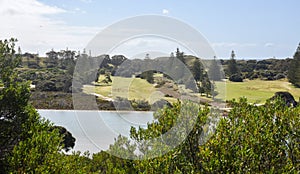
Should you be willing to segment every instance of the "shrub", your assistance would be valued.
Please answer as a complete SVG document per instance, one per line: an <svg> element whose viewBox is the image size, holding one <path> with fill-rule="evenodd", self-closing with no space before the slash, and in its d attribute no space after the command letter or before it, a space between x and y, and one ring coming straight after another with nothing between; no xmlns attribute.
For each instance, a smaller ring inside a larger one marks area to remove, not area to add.
<svg viewBox="0 0 300 174"><path fill-rule="evenodd" d="M243 82L243 78L239 75L241 74L234 74L230 76L229 80L233 82Z"/></svg>

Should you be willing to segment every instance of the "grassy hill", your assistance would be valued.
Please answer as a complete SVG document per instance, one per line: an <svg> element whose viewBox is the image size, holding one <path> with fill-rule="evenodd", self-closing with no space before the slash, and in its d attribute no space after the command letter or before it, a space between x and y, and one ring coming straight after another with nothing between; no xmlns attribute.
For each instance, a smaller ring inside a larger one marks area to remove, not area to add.
<svg viewBox="0 0 300 174"><path fill-rule="evenodd" d="M150 102L151 98L154 97L155 93L156 90L154 86L146 81L146 80L138 78L134 78L116 77L112 76L111 78L113 82L109 85L97 85L96 83L96 86L90 85L85 85L84 88L84 92L87 93L94 93L102 95L104 97L114 98L118 97L127 98L130 100L145 100Z"/></svg>
<svg viewBox="0 0 300 174"><path fill-rule="evenodd" d="M177 97L183 92L187 93L191 91L185 89L184 85L180 85L172 84L171 87L164 87L156 88L154 84L148 83L145 79L135 78L128 78L115 76L111 76L112 82L108 84L100 83L104 76L100 76L98 83L95 83L95 85L84 85L83 92L89 94L94 94L98 95L101 99L114 99L118 97L126 98L130 100L143 100L147 101L151 104L161 99L167 100L172 103L177 101ZM156 74L155 77L161 77L163 74ZM165 95L170 93L173 97Z"/></svg>

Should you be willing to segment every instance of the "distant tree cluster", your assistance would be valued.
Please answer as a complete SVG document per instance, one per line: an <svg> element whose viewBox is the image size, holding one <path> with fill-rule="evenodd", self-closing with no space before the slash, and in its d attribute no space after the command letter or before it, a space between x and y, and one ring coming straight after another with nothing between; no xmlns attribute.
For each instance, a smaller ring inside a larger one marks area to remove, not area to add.
<svg viewBox="0 0 300 174"><path fill-rule="evenodd" d="M230 59L228 60L222 60L220 61L224 69L226 76L230 79L228 80L241 82L243 79L247 79L251 80L255 79L268 80L277 80L286 78L288 74L289 66L291 63L292 59L288 58L284 59L277 59L273 58L261 60L249 59L251 60L240 60L234 59L235 53L233 52Z"/></svg>

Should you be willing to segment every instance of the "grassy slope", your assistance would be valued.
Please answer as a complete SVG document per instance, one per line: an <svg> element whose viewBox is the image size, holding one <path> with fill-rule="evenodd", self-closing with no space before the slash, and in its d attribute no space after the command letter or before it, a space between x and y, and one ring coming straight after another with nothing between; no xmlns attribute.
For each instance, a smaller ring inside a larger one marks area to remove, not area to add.
<svg viewBox="0 0 300 174"><path fill-rule="evenodd" d="M297 102L300 96L300 89L295 88L286 80L267 81L257 80L248 80L244 82L226 82L226 99L229 100L234 98L237 99L243 96L247 98L249 102L254 103L264 103L266 99L267 99L273 96L275 92L282 91L287 91L291 93L294 97ZM217 87L221 83L217 82L216 82Z"/></svg>
<svg viewBox="0 0 300 174"><path fill-rule="evenodd" d="M105 97L112 98L120 97L127 98L130 100L145 100L152 104L157 101L161 99L164 99L172 103L176 102L177 100L176 98L172 97L164 97L165 95L164 93L159 90L159 89L154 87L154 85L147 82L146 80L138 78L128 78L111 76L112 82L111 84L96 83L97 85L96 86L90 85L85 85L83 91L88 94L90 94L94 93L99 94ZM180 94L184 93L188 93L191 91L184 88L186 87L179 85L180 90ZM100 82L105 78L102 74L97 81ZM205 97L198 95L200 98L204 98L207 100L212 100L210 99ZM155 74L155 76L163 76L160 74ZM172 90L174 89L170 89L168 90Z"/></svg>
<svg viewBox="0 0 300 174"><path fill-rule="evenodd" d="M165 96L157 90L154 86L143 79L135 78L112 77L112 81L113 81L111 85L91 86L85 86L84 91L87 93L95 93L100 94L106 97L114 98L119 97L129 98L130 100L134 99L139 100L146 100L152 103L162 98L172 102L176 101L178 99L162 97ZM252 103L264 103L266 99L267 99L273 96L275 92L280 91L288 91L298 100L300 96L300 89L295 88L286 80L269 81L257 80L247 80L243 82L226 82L226 100L237 99L241 97L247 97L248 101ZM221 93L216 98L224 94L224 90L219 92ZM217 86L223 85L219 82L215 82Z"/></svg>
<svg viewBox="0 0 300 174"><path fill-rule="evenodd" d="M163 97L156 89L153 85L147 82L146 80L137 78L131 78L115 77L111 76L112 82L112 84L108 86L85 86L84 88L84 92L89 93L96 93L102 95L106 97L114 98L119 97L127 98L131 100L133 99L140 100L146 100L152 103L154 99L155 100L159 99Z"/></svg>

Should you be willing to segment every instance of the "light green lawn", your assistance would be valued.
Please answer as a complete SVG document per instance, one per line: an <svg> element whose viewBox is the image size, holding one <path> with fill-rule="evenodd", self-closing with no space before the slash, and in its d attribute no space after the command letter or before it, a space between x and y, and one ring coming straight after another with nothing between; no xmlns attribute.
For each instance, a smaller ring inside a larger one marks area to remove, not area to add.
<svg viewBox="0 0 300 174"><path fill-rule="evenodd" d="M111 85L107 86L108 85L98 86L85 86L84 88L84 92L87 93L96 93L102 95L106 97L114 98L119 97L127 98L130 100L136 99L137 100L144 100L148 101L152 103L159 99L163 98L163 95L157 91L156 92L156 88L154 88L153 84L148 83L146 80L138 78L129 78L117 77L111 76L112 81Z"/></svg>
<svg viewBox="0 0 300 174"><path fill-rule="evenodd" d="M263 103L269 98L273 96L275 92L282 91L287 91L291 93L298 102L300 95L300 89L298 88L293 87L287 80L265 81L261 80L247 80L243 82L233 82L227 81L226 84L226 100L230 100L234 98L238 99L241 97L246 97L250 103ZM225 90L221 90L219 95L215 98L217 98L222 95L224 95ZM222 82L215 82L218 89L218 86L222 85Z"/></svg>
<svg viewBox="0 0 300 174"><path fill-rule="evenodd" d="M286 80L267 81L259 80L246 80L243 82L215 82L217 89L219 93L215 98L224 98L220 96L225 96L225 100L238 99L241 97L246 97L250 103L263 103L269 98L273 96L275 92L282 91L287 91L291 93L298 102L300 95L300 89L294 87ZM111 76L112 82L110 85L90 86L84 86L84 93L96 93L101 95L105 97L113 98L120 97L127 98L130 100L145 100L151 103L161 99L165 99L172 103L178 100L173 98L166 97L153 86L153 84L148 83L146 80L138 78L129 78L117 77Z"/></svg>

